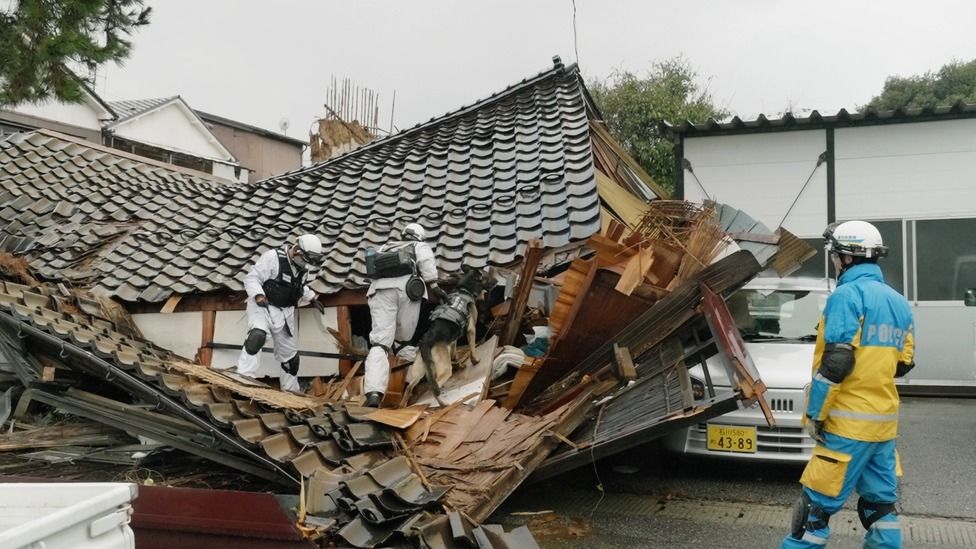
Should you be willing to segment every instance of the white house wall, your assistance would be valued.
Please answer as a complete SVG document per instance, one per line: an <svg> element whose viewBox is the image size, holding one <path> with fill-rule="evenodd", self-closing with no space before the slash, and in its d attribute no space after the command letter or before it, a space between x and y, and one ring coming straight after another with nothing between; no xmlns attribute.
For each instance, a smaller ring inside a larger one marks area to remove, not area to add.
<svg viewBox="0 0 976 549"><path fill-rule="evenodd" d="M812 130L726 136L686 138L684 142L684 157L691 162L694 172L712 199L744 211L773 230L777 228L816 165L818 157L827 149L824 130ZM819 167L783 224L785 228L801 237L815 237L821 235L826 224L826 164ZM685 200L700 202L706 197L694 176L686 171L684 175Z"/></svg>
<svg viewBox="0 0 976 549"><path fill-rule="evenodd" d="M338 348L326 328L338 329L337 309L327 308L320 319L316 309L299 309L299 323L298 338L299 348L304 351L312 351L338 353ZM244 311L218 311L216 315L214 335L214 342L239 346L243 344L247 331L247 319ZM338 374L338 360L313 357L301 357L300 376L322 376ZM214 368L224 368L236 365L240 350L214 349L211 363ZM282 369L271 353L261 353L259 376L278 377ZM265 347L273 347L270 337Z"/></svg>
<svg viewBox="0 0 976 549"><path fill-rule="evenodd" d="M976 203L976 125L976 119L966 119L839 129L835 130L836 188L836 219L942 218L965 215L971 217Z"/></svg>
<svg viewBox="0 0 976 549"><path fill-rule="evenodd" d="M36 104L27 103L16 107L14 112L38 117L44 119L100 132L102 123L99 116L109 116L96 108L87 100L81 103L69 104L51 100Z"/></svg>
<svg viewBox="0 0 976 549"><path fill-rule="evenodd" d="M133 314L132 318L146 339L185 358L192 360L196 354L201 342L202 326L202 316L200 312L187 312L166 314L156 313Z"/></svg>
<svg viewBox="0 0 976 549"><path fill-rule="evenodd" d="M174 102L159 109L120 124L114 128L114 133L118 136L140 142L211 159L228 160L226 154L207 138L209 131L195 124L178 103Z"/></svg>

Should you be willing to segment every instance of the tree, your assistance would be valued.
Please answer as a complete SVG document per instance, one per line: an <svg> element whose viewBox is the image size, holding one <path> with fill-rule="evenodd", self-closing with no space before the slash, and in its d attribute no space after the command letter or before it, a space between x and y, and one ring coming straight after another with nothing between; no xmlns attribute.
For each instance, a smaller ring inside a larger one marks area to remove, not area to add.
<svg viewBox="0 0 976 549"><path fill-rule="evenodd" d="M0 9L0 105L14 105L25 102L34 102L53 97L66 102L79 102L82 97L82 83L71 69L88 72L87 78L93 78L94 72L100 65L110 61L120 64L130 53L131 43L127 38L133 31L149 22L151 8L143 6L143 0L21 0L10 3L10 8Z"/></svg>
<svg viewBox="0 0 976 549"><path fill-rule="evenodd" d="M718 119L728 117L728 112L715 106L707 87L699 86L697 74L683 57L676 57L658 63L642 78L628 71L614 71L606 81L591 81L588 87L611 132L617 139L657 183L673 193L674 166L673 145L659 134L658 125L661 121L680 122L685 120L700 123L711 117Z"/></svg>
<svg viewBox="0 0 976 549"><path fill-rule="evenodd" d="M970 103L976 102L976 59L965 63L955 60L943 66L935 73L929 71L924 74L906 77L890 76L886 80L881 94L872 98L866 106L880 111L891 110L904 107L911 108L930 107L951 105L959 101Z"/></svg>

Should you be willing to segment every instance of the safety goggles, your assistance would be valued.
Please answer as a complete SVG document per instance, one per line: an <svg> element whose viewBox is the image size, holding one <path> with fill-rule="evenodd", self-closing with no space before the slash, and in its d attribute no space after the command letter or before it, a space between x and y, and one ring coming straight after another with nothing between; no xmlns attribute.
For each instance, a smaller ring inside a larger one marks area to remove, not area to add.
<svg viewBox="0 0 976 549"><path fill-rule="evenodd" d="M302 262L308 265L320 265L324 258L324 254L315 253L299 249L297 251L298 256Z"/></svg>

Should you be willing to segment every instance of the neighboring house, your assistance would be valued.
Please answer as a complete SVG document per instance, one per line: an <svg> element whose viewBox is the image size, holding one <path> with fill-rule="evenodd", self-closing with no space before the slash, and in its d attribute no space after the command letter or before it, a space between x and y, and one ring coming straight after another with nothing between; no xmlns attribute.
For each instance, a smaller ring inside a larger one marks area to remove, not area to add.
<svg viewBox="0 0 976 549"><path fill-rule="evenodd" d="M196 114L205 122L210 130L218 139L238 160L242 166L250 172L250 181L257 181L302 167L302 157L304 149L308 144L306 141L290 137L261 128L197 110Z"/></svg>
<svg viewBox="0 0 976 549"><path fill-rule="evenodd" d="M141 156L210 174L226 182L243 182L259 180L301 167L305 142L253 126L215 115L192 110L181 97L106 102L82 82L83 99L78 104L50 100L37 104L24 104L8 109L0 109L0 136L39 129L48 129L98 144L103 144Z"/></svg>
<svg viewBox="0 0 976 549"><path fill-rule="evenodd" d="M881 263L887 282L910 300L916 318L917 367L900 386L901 391L976 391L976 341L973 337L976 308L965 304L966 289L976 287L976 205L976 105L956 104L948 107L850 113L845 110L829 116L813 111L809 116L776 118L695 124L662 125L662 131L676 143L676 194L692 202L709 197L747 211L770 227L782 225L822 250L818 258L809 262L799 274L825 276L827 267L821 235L827 223L855 219L869 220L878 228L891 252Z"/></svg>
<svg viewBox="0 0 976 549"><path fill-rule="evenodd" d="M263 251L292 242L299 233L316 233L327 242L326 263L309 283L331 310L324 325L306 311L298 338L303 350L325 350L333 346L325 327L352 335L352 310L367 316L363 248L385 244L408 222L421 222L435 251L441 277L459 276L462 266L518 266L530 241L539 240L549 255L576 256L585 241L615 219L633 223L649 199L666 196L610 138L576 68L557 62L553 68L471 105L377 141L323 163L251 184L218 184L213 178L45 131L15 135L0 142L0 249L26 256L35 272L45 279L86 286L126 304L148 339L191 357L198 350L203 363L227 366L236 360L237 351L207 349L209 342L240 345L246 328L242 282L248 268ZM338 367L335 359L303 360L303 375L331 374ZM270 361L265 372L272 375L280 369ZM170 101L178 115L183 101Z"/></svg>
<svg viewBox="0 0 976 549"><path fill-rule="evenodd" d="M186 103L180 96L166 98L114 101L109 104L120 117L104 126L104 143L108 146L165 162L211 174L223 180L242 182L248 181L247 171L233 154L225 147L202 119Z"/></svg>
<svg viewBox="0 0 976 549"><path fill-rule="evenodd" d="M9 134L43 128L49 129L96 143L102 143L102 128L104 124L115 120L117 116L113 109L87 86L83 84L81 88L83 97L81 102L72 104L51 100L36 104L25 104L9 109L0 109L0 137Z"/></svg>

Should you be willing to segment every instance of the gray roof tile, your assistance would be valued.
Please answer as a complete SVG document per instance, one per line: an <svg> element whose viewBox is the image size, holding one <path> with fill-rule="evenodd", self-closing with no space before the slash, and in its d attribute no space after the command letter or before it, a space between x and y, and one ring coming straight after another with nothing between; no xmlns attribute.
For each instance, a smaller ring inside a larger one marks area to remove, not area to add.
<svg viewBox="0 0 976 549"><path fill-rule="evenodd" d="M326 237L328 260L310 286L324 294L365 285L362 248L381 245L411 221L426 227L443 276L457 274L462 262L502 264L512 262L530 239L541 238L548 247L584 240L600 229L600 219L584 94L576 67L552 69L477 103L374 142L329 161L255 183L224 185L101 147L89 145L46 131L14 135L0 142L0 247L23 250L41 242L50 247L35 251L32 264L73 270L84 260L84 269L106 277L97 284L122 300L160 301L170 294L241 288L244 272L261 251L282 245L304 231ZM112 103L123 119L173 99ZM23 233L11 234L11 221L30 211ZM68 231L65 216L80 225ZM43 213L56 222L38 221Z"/></svg>

